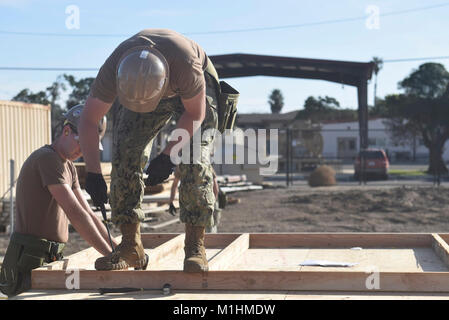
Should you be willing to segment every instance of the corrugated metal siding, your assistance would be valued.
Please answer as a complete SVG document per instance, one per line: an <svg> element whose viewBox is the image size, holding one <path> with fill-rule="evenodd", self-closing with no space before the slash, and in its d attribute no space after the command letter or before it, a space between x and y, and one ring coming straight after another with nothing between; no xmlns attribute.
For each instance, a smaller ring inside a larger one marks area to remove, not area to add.
<svg viewBox="0 0 449 320"><path fill-rule="evenodd" d="M0 101L0 198L8 190L10 182L10 160L15 159L15 176L17 177L23 163L32 152L42 146L51 143L51 111L50 106L9 101Z"/></svg>

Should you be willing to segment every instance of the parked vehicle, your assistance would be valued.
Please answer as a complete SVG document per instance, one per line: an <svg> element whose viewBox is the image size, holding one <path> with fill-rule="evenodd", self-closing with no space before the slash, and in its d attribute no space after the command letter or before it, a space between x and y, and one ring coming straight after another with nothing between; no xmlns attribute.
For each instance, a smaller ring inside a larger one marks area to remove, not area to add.
<svg viewBox="0 0 449 320"><path fill-rule="evenodd" d="M359 179L361 171L361 165L362 167L361 157L365 163L364 170L366 177L375 176L386 180L388 177L389 161L387 155L383 149L366 149L358 154L355 160L354 167L354 178Z"/></svg>

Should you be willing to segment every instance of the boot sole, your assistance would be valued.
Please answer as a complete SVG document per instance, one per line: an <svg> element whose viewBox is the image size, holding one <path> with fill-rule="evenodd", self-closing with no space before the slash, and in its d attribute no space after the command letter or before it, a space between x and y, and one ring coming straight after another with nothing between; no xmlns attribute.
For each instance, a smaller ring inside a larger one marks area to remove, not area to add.
<svg viewBox="0 0 449 320"><path fill-rule="evenodd" d="M145 259L137 262L134 266L133 265L129 265L126 261L122 261L119 263L112 263L104 265L99 265L96 261L95 265L95 269L99 271L106 271L123 270L134 267L134 270L146 270L149 262L149 257L146 253L145 255Z"/></svg>
<svg viewBox="0 0 449 320"><path fill-rule="evenodd" d="M146 253L145 255L145 259L142 267L134 267L134 270L146 270L149 262L149 257Z"/></svg>

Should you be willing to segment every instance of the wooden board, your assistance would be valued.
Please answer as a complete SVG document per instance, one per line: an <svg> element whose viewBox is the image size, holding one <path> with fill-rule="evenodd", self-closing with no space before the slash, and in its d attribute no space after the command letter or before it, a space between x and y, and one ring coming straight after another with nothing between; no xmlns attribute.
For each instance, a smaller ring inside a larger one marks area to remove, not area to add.
<svg viewBox="0 0 449 320"><path fill-rule="evenodd" d="M66 261L54 263L32 271L32 289L67 289L67 279L72 276L76 270L79 281L79 289L97 289L103 287L134 287L159 290L166 283L170 283L174 290L270 290L274 291L285 290L347 291L374 292L449 292L449 246L445 240L449 238L448 234L355 233L327 233L245 234L206 234L205 244L209 267L209 272L191 274L182 272L184 253L184 234L142 234L142 241L150 259L149 268L144 271L127 270L117 271L98 271L93 268L95 259L100 256L94 249L90 248L68 257ZM336 267L304 266L300 264L307 260L325 260L333 262L349 262L357 264L351 267Z"/></svg>

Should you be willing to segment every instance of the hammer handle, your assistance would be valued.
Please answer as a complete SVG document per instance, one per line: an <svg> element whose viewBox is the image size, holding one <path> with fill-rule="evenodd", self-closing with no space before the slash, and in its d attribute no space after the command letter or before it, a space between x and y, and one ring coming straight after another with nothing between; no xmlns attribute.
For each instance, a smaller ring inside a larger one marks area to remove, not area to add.
<svg viewBox="0 0 449 320"><path fill-rule="evenodd" d="M102 203L100 206L100 207L104 221L104 223L106 227L108 234L109 240L112 250L113 253L115 250L112 240L109 227L107 222L107 218L106 211L104 204Z"/></svg>

